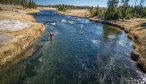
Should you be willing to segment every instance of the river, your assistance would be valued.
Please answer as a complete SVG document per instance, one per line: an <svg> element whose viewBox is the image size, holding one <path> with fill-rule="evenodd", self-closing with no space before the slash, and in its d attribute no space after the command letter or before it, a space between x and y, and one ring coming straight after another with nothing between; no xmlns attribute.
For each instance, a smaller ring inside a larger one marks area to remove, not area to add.
<svg viewBox="0 0 146 84"><path fill-rule="evenodd" d="M103 24L90 21L87 19L68 16L61 15L54 11L43 10L33 15L39 23L45 23L46 29L45 33L40 40L40 41L36 43L37 51L33 55L26 59L21 61L13 66L2 75L0 75L0 84L142 84L146 83L146 75L137 68L136 63L131 59L130 54L133 50L132 47L132 43L127 36L123 31L115 27ZM55 33L54 37L52 41L49 40L49 35L52 31Z"/></svg>

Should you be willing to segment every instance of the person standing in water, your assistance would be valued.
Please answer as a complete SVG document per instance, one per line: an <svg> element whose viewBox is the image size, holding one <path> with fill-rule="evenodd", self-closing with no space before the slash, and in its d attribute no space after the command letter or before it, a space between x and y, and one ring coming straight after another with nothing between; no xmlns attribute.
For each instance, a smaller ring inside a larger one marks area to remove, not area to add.
<svg viewBox="0 0 146 84"><path fill-rule="evenodd" d="M50 40L51 42L54 35L54 32L51 32L50 35Z"/></svg>

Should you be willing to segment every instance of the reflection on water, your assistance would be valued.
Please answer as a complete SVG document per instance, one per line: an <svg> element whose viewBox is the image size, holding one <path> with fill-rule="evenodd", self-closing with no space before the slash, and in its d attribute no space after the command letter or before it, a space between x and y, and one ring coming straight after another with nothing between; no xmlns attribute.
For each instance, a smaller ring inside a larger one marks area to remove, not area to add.
<svg viewBox="0 0 146 84"><path fill-rule="evenodd" d="M110 36L111 37L114 36L112 37L118 38L118 37L121 32L121 31L113 27L105 25L103 29L103 38L106 40L108 40ZM117 39L117 40L118 40L119 39Z"/></svg>
<svg viewBox="0 0 146 84"><path fill-rule="evenodd" d="M34 15L38 22L46 23L46 32L45 34L36 45L38 49L30 58L26 59L15 65L6 72L0 75L0 83L6 84L9 83L14 84L12 83L19 84L100 84L104 83L109 84L115 84L113 83L119 84L140 83L140 84L145 82L144 78L146 75L138 70L135 63L131 60L129 55L132 51L131 43L124 32L115 28L111 26L105 25L98 23L92 22L86 19L64 16L52 11L43 11ZM52 44L48 39L48 37L51 32L55 32ZM81 30L85 33L80 34ZM81 25L83 25L82 27L81 29Z"/></svg>

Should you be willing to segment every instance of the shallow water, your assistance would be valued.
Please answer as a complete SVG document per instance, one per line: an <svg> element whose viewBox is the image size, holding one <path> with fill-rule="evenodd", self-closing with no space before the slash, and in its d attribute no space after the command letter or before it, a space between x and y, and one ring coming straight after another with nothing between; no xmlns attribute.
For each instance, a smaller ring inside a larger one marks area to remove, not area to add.
<svg viewBox="0 0 146 84"><path fill-rule="evenodd" d="M41 23L44 23L46 27L46 31L44 35L36 45L37 46L37 50L31 57L20 62L15 65L2 75L0 75L0 83L30 84L102 84L100 83L107 84L127 84L131 83L138 84L146 83L146 76L144 73L140 72L138 68L136 67L136 63L130 58L130 54L132 51L132 42L128 39L126 34L122 31L117 28L99 23L92 22L87 19L73 17L60 15L56 12L52 11L46 11L44 10L34 15L37 21ZM50 32L56 32L52 42L50 42L48 37Z"/></svg>

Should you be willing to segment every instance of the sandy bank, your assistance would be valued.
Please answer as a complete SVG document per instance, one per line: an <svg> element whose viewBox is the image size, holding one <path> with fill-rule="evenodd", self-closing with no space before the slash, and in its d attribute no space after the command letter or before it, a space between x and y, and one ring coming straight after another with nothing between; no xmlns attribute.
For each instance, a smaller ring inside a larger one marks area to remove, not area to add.
<svg viewBox="0 0 146 84"><path fill-rule="evenodd" d="M90 15L88 10L86 9L76 9L72 10L68 10L65 12L63 12L59 11L60 14L72 16L81 17L86 18L84 17L89 17Z"/></svg>
<svg viewBox="0 0 146 84"><path fill-rule="evenodd" d="M21 54L25 51L41 36L45 29L43 24L37 23L36 24L34 17L28 14L29 13L34 13L40 10L28 9L27 9L25 10L7 11L0 11L0 68L9 63L12 62L18 58L19 55L19 58Z"/></svg>
<svg viewBox="0 0 146 84"><path fill-rule="evenodd" d="M57 9L57 8L45 7L37 7L37 10L52 10L56 11Z"/></svg>

